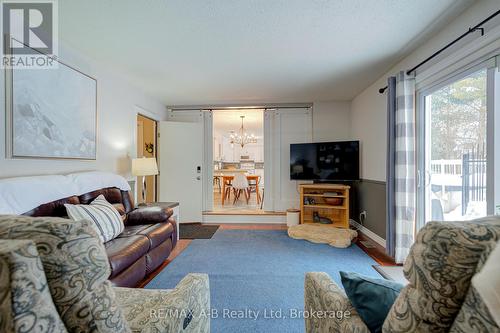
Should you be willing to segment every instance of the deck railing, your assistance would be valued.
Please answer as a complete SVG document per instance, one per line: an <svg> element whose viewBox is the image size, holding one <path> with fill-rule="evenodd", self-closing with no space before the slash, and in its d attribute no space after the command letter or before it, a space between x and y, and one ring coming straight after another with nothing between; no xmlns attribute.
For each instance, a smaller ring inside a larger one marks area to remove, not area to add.
<svg viewBox="0 0 500 333"><path fill-rule="evenodd" d="M487 162L485 145L483 144L467 151L463 154L462 159L438 160L432 160L430 166L432 177L436 180L436 184L432 184L433 191L438 191L439 188L442 191L457 191L461 190L462 200L462 215L466 214L468 204L472 201L486 201Z"/></svg>
<svg viewBox="0 0 500 333"><path fill-rule="evenodd" d="M486 201L487 173L487 162L485 144L481 147L476 147L463 155L462 164L463 171L462 180L462 215L466 213L468 203L471 201Z"/></svg>

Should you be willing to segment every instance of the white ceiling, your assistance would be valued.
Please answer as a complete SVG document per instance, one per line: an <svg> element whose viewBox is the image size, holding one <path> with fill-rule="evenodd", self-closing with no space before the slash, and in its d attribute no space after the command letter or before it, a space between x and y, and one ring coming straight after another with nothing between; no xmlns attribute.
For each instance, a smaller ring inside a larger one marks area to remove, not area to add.
<svg viewBox="0 0 500 333"><path fill-rule="evenodd" d="M263 110L213 110L213 129L215 135L229 137L231 131L239 131L241 124L241 116L245 116L244 121L244 125L245 131L249 134L253 134L258 138L263 138Z"/></svg>
<svg viewBox="0 0 500 333"><path fill-rule="evenodd" d="M95 59L118 71L136 85L168 105L181 105L196 104L309 102L323 100L349 100L377 79L394 64L471 4L475 0L140 0L59 0L60 38Z"/></svg>

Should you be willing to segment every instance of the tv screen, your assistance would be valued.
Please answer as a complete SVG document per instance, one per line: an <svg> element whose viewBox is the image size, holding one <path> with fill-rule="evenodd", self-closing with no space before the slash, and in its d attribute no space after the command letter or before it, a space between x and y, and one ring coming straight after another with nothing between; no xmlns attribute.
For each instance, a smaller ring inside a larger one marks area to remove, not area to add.
<svg viewBox="0 0 500 333"><path fill-rule="evenodd" d="M344 141L342 142L308 143L302 144L291 144L290 149L290 175L292 180L312 180L335 181L359 180L359 141Z"/></svg>

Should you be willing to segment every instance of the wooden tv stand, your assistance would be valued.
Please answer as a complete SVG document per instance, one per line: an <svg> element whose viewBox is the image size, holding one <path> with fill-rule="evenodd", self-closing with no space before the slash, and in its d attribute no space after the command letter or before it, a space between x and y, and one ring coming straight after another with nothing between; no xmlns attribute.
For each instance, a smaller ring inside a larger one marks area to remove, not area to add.
<svg viewBox="0 0 500 333"><path fill-rule="evenodd" d="M326 217L333 221L333 224L324 224L330 226L342 228L349 228L349 192L350 186L335 184L299 184L300 194L300 198L301 224L308 223L314 223L313 218L314 211L318 213L320 217ZM324 201L326 200L335 200L339 201L338 204L329 204ZM311 201L311 203L306 203L306 201Z"/></svg>

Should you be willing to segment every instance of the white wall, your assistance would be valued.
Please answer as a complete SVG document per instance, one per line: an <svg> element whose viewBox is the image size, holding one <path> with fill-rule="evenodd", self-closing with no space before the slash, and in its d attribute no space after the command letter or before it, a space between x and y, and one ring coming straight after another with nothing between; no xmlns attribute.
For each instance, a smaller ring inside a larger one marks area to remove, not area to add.
<svg viewBox="0 0 500 333"><path fill-rule="evenodd" d="M0 70L0 108L1 112L0 119L0 178L29 175L70 173L75 171L102 170L116 172L130 179L130 158L136 156L135 137L137 112L144 113L148 116L159 119L166 119L166 108L162 103L148 96L116 74L111 72L105 67L71 49L61 41L60 46L60 59L66 63L97 79L98 136L97 161L55 160L31 159L5 159L5 117L4 72Z"/></svg>
<svg viewBox="0 0 500 333"><path fill-rule="evenodd" d="M353 100L351 107L351 125L350 125L352 136L360 140L360 178L365 179L385 181L386 177L387 130L386 95L377 93L379 86L375 85L377 89L371 87Z"/></svg>
<svg viewBox="0 0 500 333"><path fill-rule="evenodd" d="M332 101L328 102L313 102L313 141L317 142L328 141L353 140L350 129L351 126L350 113L351 104L350 102L336 101Z"/></svg>
<svg viewBox="0 0 500 333"><path fill-rule="evenodd" d="M351 109L351 136L361 140L361 178L365 179L386 181L386 170L387 124L386 95L377 93L379 88L386 86L388 77L398 72L412 67L463 33L468 29L499 9L499 0L483 0L477 2L466 10L457 18L448 24L444 29L413 52L352 100Z"/></svg>

